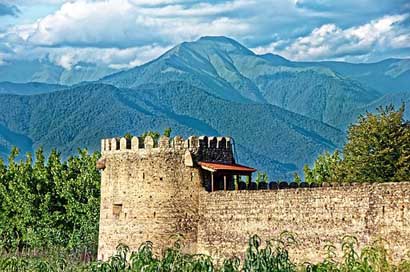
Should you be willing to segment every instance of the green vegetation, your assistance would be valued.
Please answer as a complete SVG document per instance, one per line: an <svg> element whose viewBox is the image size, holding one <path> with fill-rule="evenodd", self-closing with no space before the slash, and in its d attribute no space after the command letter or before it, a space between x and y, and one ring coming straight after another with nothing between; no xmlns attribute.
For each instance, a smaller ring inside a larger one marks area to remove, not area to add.
<svg viewBox="0 0 410 272"><path fill-rule="evenodd" d="M160 135L160 133L155 131L146 131L148 132L144 132L141 137L141 140L144 141L147 136L149 136L153 138L154 142L158 142Z"/></svg>
<svg viewBox="0 0 410 272"><path fill-rule="evenodd" d="M53 149L46 160L41 148L36 151L34 162L31 154L27 154L25 160L15 161L19 150L13 149L9 157L7 166L0 158L0 250L5 253L13 255L28 252L35 254L43 252L52 252L64 250L85 256L95 256L97 247L98 235L99 204L100 190L100 175L96 168L96 162L99 157L99 153L88 154L87 150L79 150L79 154L68 158L65 162L61 162L60 154Z"/></svg>
<svg viewBox="0 0 410 272"><path fill-rule="evenodd" d="M320 153L342 147L345 129L361 113L374 110L377 106L392 103L399 105L403 101L410 102L410 73L408 60L391 59L372 64L352 64L340 62L319 62L307 63L295 62L270 54L259 56L232 39L224 37L205 37L194 42L180 44L157 59L144 65L106 77L95 83L83 83L70 87L31 83L24 84L0 83L0 97L0 157L6 157L12 146L18 146L23 152L32 151L33 147L43 145L47 154L49 146L58 148L64 157L75 154L77 147L88 147L90 151L99 150L101 138L117 137L128 132L139 135L148 130L162 130L169 126L175 128L174 135L231 135L235 140L239 162L267 171L272 179L291 180L293 171L302 174L303 165L312 163ZM81 62L81 69L65 70L48 62L29 61L23 60L0 66L0 81L26 82L32 80L50 83L73 83L84 80L89 82L105 75L111 71ZM9 94L40 94L35 96L18 96Z"/></svg>
<svg viewBox="0 0 410 272"><path fill-rule="evenodd" d="M320 122L295 114L274 106L265 104L239 104L217 98L202 90L185 83L175 82L160 86L146 86L137 90L121 89L101 84L89 84L72 87L64 91L32 96L22 96L0 95L0 99L3 103L0 109L0 157L6 158L13 145L20 147L22 152L33 152L32 147L43 145L47 155L52 147L58 148L63 158L75 154L77 147L87 146L92 152L100 149L100 139L122 136L128 132L134 135L140 135L147 131L157 131L162 133L167 127L173 127L172 134L187 137L191 135L231 135L235 140L235 148L239 163L262 169L273 179L290 179L293 173L314 159L317 155L326 150L342 146L344 137L341 131Z"/></svg>
<svg viewBox="0 0 410 272"><path fill-rule="evenodd" d="M170 128L166 128L164 131L163 135L167 137L171 137L172 129Z"/></svg>
<svg viewBox="0 0 410 272"><path fill-rule="evenodd" d="M293 179L293 183L294 182L298 184L299 184L303 181L302 180L298 173L294 173Z"/></svg>
<svg viewBox="0 0 410 272"><path fill-rule="evenodd" d="M410 260L403 260L397 264L393 264L389 258L388 252L384 247L382 242L378 241L358 251L358 241L354 237L346 236L342 239L340 249L332 245L326 245L327 253L322 262L316 263L298 263L293 260L290 253L298 240L289 232L284 232L278 238L262 242L258 236L253 236L249 239L248 246L242 261L237 257L219 260L218 265L210 256L198 254L189 254L183 253L181 240L177 240L173 247L166 249L159 257L153 253L153 245L150 241L142 244L137 251L131 251L126 245L118 245L117 253L105 262L98 261L90 262L81 261L68 255L56 254L49 256L35 256L28 254L13 257L3 254L0 258L0 271L39 271L43 272L54 271L80 271L109 272L113 271L120 272L133 271L138 272L142 271L155 272L211 272L215 271L224 272L334 272L348 272L352 271L369 272L391 272L410 271Z"/></svg>
<svg viewBox="0 0 410 272"><path fill-rule="evenodd" d="M164 251L161 256L154 255L151 242L144 243L136 252L131 252L126 246L120 245L117 254L105 262L95 261L98 237L99 197L100 175L95 166L99 157L98 153L88 154L87 150L79 150L79 154L62 162L58 151L52 150L46 159L42 148L36 151L34 158L30 153L26 154L25 159L17 160L19 151L15 148L11 151L7 164L0 160L0 250L0 271L221 271L225 272L232 271L338 271L342 272L353 271L373 272L390 271L410 271L410 261L403 260L400 264L394 265L389 258L389 254L380 241L357 251L357 240L352 237L344 237L341 247L342 256L337 256L335 246L327 246L328 254L323 262L315 264L296 263L288 253L298 240L289 233L283 233L280 237L264 243L256 236L251 237L244 259L234 258L222 260L218 266L209 256L184 254L180 240L173 247ZM343 150L344 157L337 150L333 154L326 152L319 156L312 168L305 166L305 180L310 183L337 182L376 182L410 180L410 126L403 120L404 106L397 110L390 106L385 108L380 108L378 114L369 113L359 118L358 122L349 128L348 140ZM256 179L257 183L268 182L267 174L258 172ZM148 132L142 136L152 135L158 140L159 132ZM295 182L301 182L300 177L295 173L294 178ZM171 129L166 128L163 135L170 135ZM125 137L132 137L128 132Z"/></svg>
<svg viewBox="0 0 410 272"><path fill-rule="evenodd" d="M159 139L161 135L159 132L155 131L146 131L148 132L144 132L141 137L141 140L144 141L144 139L148 136L152 137L154 141L154 143L158 143ZM172 129L170 128L165 128L165 129L162 135L168 137L172 136L171 135Z"/></svg>
<svg viewBox="0 0 410 272"><path fill-rule="evenodd" d="M355 117L346 114L379 98L381 94L366 85L370 80L364 80L363 85L349 76L342 76L321 63L306 64L288 61L281 58L278 63L277 58L256 55L250 50L234 40L224 37L203 37L197 41L181 44L161 57L147 64L109 76L101 81L115 86L125 88L137 88L142 84L165 84L176 81L183 81L203 90L222 99L250 104L257 103L268 103L326 123L336 127L344 129ZM367 71L360 74L368 74L376 69L367 65ZM410 79L405 77L402 82L403 86L407 86ZM387 64L382 70L389 70ZM382 72L376 78L381 78Z"/></svg>
<svg viewBox="0 0 410 272"><path fill-rule="evenodd" d="M255 181L258 186L261 183L265 183L267 184L269 182L267 173L266 172L262 172L258 171L256 177Z"/></svg>
<svg viewBox="0 0 410 272"><path fill-rule="evenodd" d="M358 122L350 126L348 133L347 142L343 149L343 157L337 150L332 154L326 152L318 157L311 169L306 165L304 169L305 175L305 179L308 183L339 182L376 182L405 181L410 180L410 125L404 121L403 115L405 109L404 105L395 111L394 106L380 107L377 114L369 113L359 117Z"/></svg>

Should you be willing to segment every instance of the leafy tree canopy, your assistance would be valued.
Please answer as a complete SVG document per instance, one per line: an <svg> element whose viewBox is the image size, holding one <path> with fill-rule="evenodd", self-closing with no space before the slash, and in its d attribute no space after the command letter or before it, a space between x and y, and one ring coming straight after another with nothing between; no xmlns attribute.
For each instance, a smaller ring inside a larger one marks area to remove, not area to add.
<svg viewBox="0 0 410 272"><path fill-rule="evenodd" d="M0 158L0 249L7 251L27 249L36 249L65 248L69 250L95 253L97 248L100 189L100 174L96 168L96 162L100 156L99 153L88 154L87 150L79 150L78 155L70 157L63 162L60 157L60 153L55 150L51 151L50 155L46 158L41 147L36 151L34 160L31 154L27 154L25 160L16 161L19 151L14 147L9 157L8 166Z"/></svg>
<svg viewBox="0 0 410 272"><path fill-rule="evenodd" d="M406 107L403 105L396 111L393 106L379 107L377 113L367 113L359 118L357 123L350 126L348 132L347 142L343 149L343 156L340 155L338 151L332 154L326 152L318 157L312 168L305 166L304 171L306 181L319 183L326 182L378 182L401 181L410 180L410 124L405 122L403 115Z"/></svg>

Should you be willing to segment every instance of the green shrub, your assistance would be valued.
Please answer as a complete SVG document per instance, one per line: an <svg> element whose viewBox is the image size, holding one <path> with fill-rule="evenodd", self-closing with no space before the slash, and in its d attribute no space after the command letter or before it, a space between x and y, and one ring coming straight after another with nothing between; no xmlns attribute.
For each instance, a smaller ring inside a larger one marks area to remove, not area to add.
<svg viewBox="0 0 410 272"><path fill-rule="evenodd" d="M54 271L62 271L123 272L141 271L148 272L240 272L304 272L348 272L352 271L369 272L403 272L410 271L410 260L404 260L395 266L389 259L389 255L383 245L383 241L377 241L365 247L359 253L357 249L359 245L357 239L351 236L345 236L341 242L341 256L337 256L335 246L330 244L325 246L327 253L323 261L315 264L308 263L298 264L291 259L289 250L297 244L297 240L294 235L288 232L283 232L278 238L262 242L257 235L251 236L242 262L238 256L221 260L217 266L210 256L198 254L187 254L182 251L181 241L177 240L173 246L163 251L162 255L158 256L153 253L153 244L149 242L144 243L135 251L131 251L126 245L118 245L116 254L108 259L108 261L80 262L78 255L70 255L65 251L56 251L52 254L20 254L15 256L0 254L0 271L39 271L43 272Z"/></svg>

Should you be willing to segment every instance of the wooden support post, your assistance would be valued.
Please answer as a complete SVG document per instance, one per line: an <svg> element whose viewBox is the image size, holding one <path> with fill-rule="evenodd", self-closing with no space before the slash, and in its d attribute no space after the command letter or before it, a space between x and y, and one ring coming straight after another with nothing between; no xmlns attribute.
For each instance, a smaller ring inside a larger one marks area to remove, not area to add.
<svg viewBox="0 0 410 272"><path fill-rule="evenodd" d="M236 190L238 190L239 184L239 175L235 175L234 178L235 191Z"/></svg>
<svg viewBox="0 0 410 272"><path fill-rule="evenodd" d="M214 174L215 173L211 172L211 192L214 192Z"/></svg>
<svg viewBox="0 0 410 272"><path fill-rule="evenodd" d="M227 187L227 179L225 174L224 176L224 191L226 191Z"/></svg>

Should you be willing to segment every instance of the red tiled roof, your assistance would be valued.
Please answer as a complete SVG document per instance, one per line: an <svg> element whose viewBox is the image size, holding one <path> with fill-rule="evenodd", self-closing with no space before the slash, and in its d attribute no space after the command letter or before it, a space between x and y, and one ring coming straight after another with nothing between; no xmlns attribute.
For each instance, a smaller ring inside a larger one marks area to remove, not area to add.
<svg viewBox="0 0 410 272"><path fill-rule="evenodd" d="M199 162L199 165L204 169L210 171L216 171L220 170L225 171L231 171L250 172L254 172L257 170L256 169L241 165L237 164L227 164L211 162Z"/></svg>

